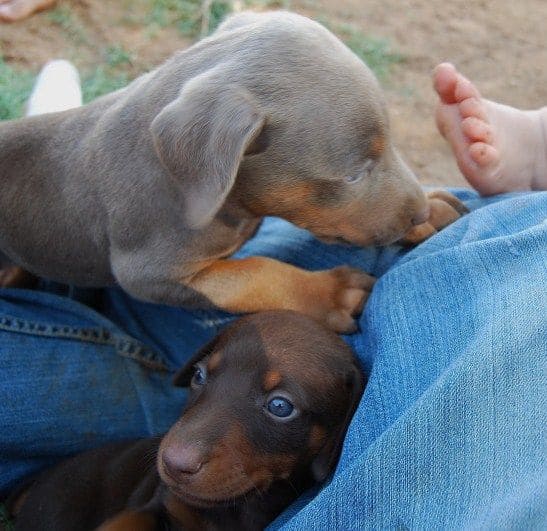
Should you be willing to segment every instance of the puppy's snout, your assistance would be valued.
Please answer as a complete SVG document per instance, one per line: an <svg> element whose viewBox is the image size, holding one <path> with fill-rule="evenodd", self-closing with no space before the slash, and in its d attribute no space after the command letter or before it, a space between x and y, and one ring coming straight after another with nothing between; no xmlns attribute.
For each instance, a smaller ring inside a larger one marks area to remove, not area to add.
<svg viewBox="0 0 547 531"><path fill-rule="evenodd" d="M195 474L200 471L204 463L204 456L202 450L193 445L187 444L183 444L176 446L169 446L164 449L162 457L164 467L166 471L171 477L176 478L182 475Z"/></svg>
<svg viewBox="0 0 547 531"><path fill-rule="evenodd" d="M419 225L426 222L429 219L430 215L430 209L429 205L427 205L422 209L414 215L411 219L412 226L413 225Z"/></svg>

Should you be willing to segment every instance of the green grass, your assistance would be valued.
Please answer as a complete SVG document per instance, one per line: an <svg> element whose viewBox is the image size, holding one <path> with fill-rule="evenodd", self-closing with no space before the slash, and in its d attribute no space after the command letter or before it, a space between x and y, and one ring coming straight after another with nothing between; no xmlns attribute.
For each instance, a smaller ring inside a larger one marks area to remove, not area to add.
<svg viewBox="0 0 547 531"><path fill-rule="evenodd" d="M212 0L209 5L208 10L204 12L202 0L150 0L150 9L145 18L145 22L153 27L158 27L175 26L183 35L193 37L206 35L212 32L231 10L231 2L226 0Z"/></svg>
<svg viewBox="0 0 547 531"><path fill-rule="evenodd" d="M244 6L247 8L272 9L283 9L287 10L291 8L291 0L244 0Z"/></svg>
<svg viewBox="0 0 547 531"><path fill-rule="evenodd" d="M135 57L121 45L117 44L106 47L104 54L104 62L96 66L94 70L82 73L82 90L84 103L87 103L100 96L117 90L127 85L132 79L129 69L133 64Z"/></svg>
<svg viewBox="0 0 547 531"><path fill-rule="evenodd" d="M134 55L126 50L120 45L114 45L107 47L105 53L105 57L107 65L112 68L115 68L122 65L131 65L134 60Z"/></svg>
<svg viewBox="0 0 547 531"><path fill-rule="evenodd" d="M98 65L94 71L82 76L82 91L84 103L87 103L103 95L114 91L124 87L131 81L130 76L124 71L117 71L113 68L107 65Z"/></svg>
<svg viewBox="0 0 547 531"><path fill-rule="evenodd" d="M162 28L169 27L175 28L186 36L195 38L212 32L231 11L233 2L226 0L212 0L205 13L202 0L142 0L140 13L131 15L131 24L138 24L150 39L160 37ZM81 75L84 101L86 103L102 95L123 87L136 75L149 66L141 64L138 58L119 44L111 44L102 50L102 56L96 65L83 70ZM326 20L319 20L328 28L339 36L375 73L384 82L388 79L390 68L403 60L403 56L393 50L387 40L373 37L364 33L357 27L351 24L334 24ZM22 116L25 102L30 94L35 76L35 72L10 66L4 62L0 55L0 120L11 119ZM69 39L81 46L87 47L91 46L82 22L69 6L63 4L46 14L50 21L61 29ZM244 7L253 7L261 9L291 8L291 0L243 0Z"/></svg>
<svg viewBox="0 0 547 531"><path fill-rule="evenodd" d="M79 44L88 44L88 39L84 28L81 22L78 18L67 5L61 5L47 13L47 18L56 25L63 30L63 31L70 39Z"/></svg>
<svg viewBox="0 0 547 531"><path fill-rule="evenodd" d="M18 69L6 64L0 56L0 120L6 120L20 117L23 113L24 109L24 105L31 91L34 78L33 73L27 70Z"/></svg>
<svg viewBox="0 0 547 531"><path fill-rule="evenodd" d="M119 49L107 49L106 53L105 64L101 64L91 71L82 73L82 88L84 103L87 103L98 97L124 87L131 81L131 76L119 67L130 63L130 56L121 53ZM18 118L24 115L24 105L30 95L36 75L29 70L15 68L8 65L0 58L0 120L6 120Z"/></svg>
<svg viewBox="0 0 547 531"><path fill-rule="evenodd" d="M404 59L403 55L393 50L388 40L374 37L366 34L356 26L347 23L343 24L332 24L325 20L320 20L321 23L341 38L350 49L363 61L367 64L380 80L385 81L388 77L390 69L393 65L402 62Z"/></svg>

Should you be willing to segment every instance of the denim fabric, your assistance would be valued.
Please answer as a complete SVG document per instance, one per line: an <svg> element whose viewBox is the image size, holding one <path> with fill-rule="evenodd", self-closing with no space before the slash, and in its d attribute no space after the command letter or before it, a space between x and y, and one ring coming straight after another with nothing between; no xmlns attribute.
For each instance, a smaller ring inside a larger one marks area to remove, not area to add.
<svg viewBox="0 0 547 531"><path fill-rule="evenodd" d="M360 322L361 332L344 338L353 346L370 378L363 399L351 425L337 471L331 481L300 499L270 527L274 529L400 529L477 528L525 529L547 527L547 364L547 193L516 194L481 200L472 191L457 192L474 211L410 252L396 245L385 249L359 249L321 244L306 232L278 219L268 219L237 256L266 255L309 269L323 269L346 263L380 276ZM172 372L233 317L221 312L192 312L135 301L119 290L69 290L49 285L41 291L0 290L0 489L6 490L20 478L74 452L115 439L162 433L178 415L186 397L184 391L170 387Z"/></svg>

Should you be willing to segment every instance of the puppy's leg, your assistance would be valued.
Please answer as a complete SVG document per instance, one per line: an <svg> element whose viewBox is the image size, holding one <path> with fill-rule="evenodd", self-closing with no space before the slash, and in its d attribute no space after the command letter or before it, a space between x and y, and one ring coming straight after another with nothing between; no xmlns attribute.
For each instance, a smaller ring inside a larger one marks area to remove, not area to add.
<svg viewBox="0 0 547 531"><path fill-rule="evenodd" d="M357 330L353 317L360 313L376 279L361 271L344 266L324 271L310 272L266 257L251 257L243 259L221 259L198 265L186 263L182 266L178 264L165 269L164 264L174 264L172 260L150 262L147 251L136 255L119 255L114 262L114 274L121 287L137 298L158 303L190 307L214 307L234 313L249 313L277 309L294 310L308 315L337 332L351 332Z"/></svg>
<svg viewBox="0 0 547 531"><path fill-rule="evenodd" d="M55 60L47 63L42 69L36 81L31 95L27 104L27 116L30 116L66 110L82 105L82 96L79 75L76 69L70 62L62 60ZM0 287L8 287L29 288L34 286L37 281L36 277L22 268L11 263L0 252ZM8 4L23 4L26 2L8 2ZM29 4L40 4L40 2L29 1ZM48 2L41 2L43 4Z"/></svg>
<svg viewBox="0 0 547 531"><path fill-rule="evenodd" d="M416 226L411 229L399 243L407 245L415 245L423 241L455 221L468 212L467 207L456 197L448 192L441 190L437 190L428 193L427 195L430 208L430 216L427 222Z"/></svg>
<svg viewBox="0 0 547 531"><path fill-rule="evenodd" d="M345 267L340 267L325 271L311 272L271 259L262 257L252 257L240 260L218 260L192 277L188 283L190 288L205 296L217 307L236 313L243 313L277 309L293 310L309 315L337 332L352 332L357 329L353 317L361 312L374 283L374 278L358 270Z"/></svg>
<svg viewBox="0 0 547 531"><path fill-rule="evenodd" d="M158 519L157 515L151 512L143 511L124 511L103 523L102 525L97 528L97 531L153 531L162 529L161 524Z"/></svg>
<svg viewBox="0 0 547 531"><path fill-rule="evenodd" d="M0 268L0 288L31 288L36 284L37 278L19 266L8 266Z"/></svg>

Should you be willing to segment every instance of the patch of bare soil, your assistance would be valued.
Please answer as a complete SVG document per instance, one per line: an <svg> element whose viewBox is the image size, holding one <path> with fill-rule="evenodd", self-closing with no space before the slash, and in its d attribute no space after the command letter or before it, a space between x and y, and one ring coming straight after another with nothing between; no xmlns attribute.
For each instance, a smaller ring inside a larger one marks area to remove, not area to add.
<svg viewBox="0 0 547 531"><path fill-rule="evenodd" d="M387 38L405 57L405 61L394 67L386 90L396 145L422 181L427 184L466 185L447 146L435 127L433 114L436 97L431 87L430 72L437 63L444 61L452 62L477 84L484 97L522 108L535 108L547 105L547 3L543 0L454 0L450 1L442 0L321 0L312 2L295 2L311 16L327 12L330 19L348 22L358 25L365 33Z"/></svg>

